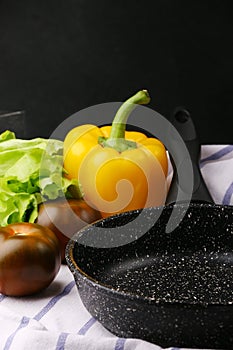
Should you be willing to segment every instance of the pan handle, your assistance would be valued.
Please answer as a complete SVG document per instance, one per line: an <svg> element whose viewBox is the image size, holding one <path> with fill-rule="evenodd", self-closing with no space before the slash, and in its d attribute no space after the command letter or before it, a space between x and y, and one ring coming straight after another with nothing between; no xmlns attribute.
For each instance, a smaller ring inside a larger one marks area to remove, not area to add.
<svg viewBox="0 0 233 350"><path fill-rule="evenodd" d="M214 202L205 183L203 178L199 167L200 153L201 148L196 131L194 124L189 112L185 108L179 107L175 109L170 121L177 130L184 142L187 148L191 161L193 169L193 189L191 199L191 201L205 202L210 203L214 203ZM171 204L176 202L178 190L180 194L182 191L182 198L186 199L185 194L185 181L179 181L178 176L177 169L185 168L185 159L180 155L178 150L176 156L176 162L171 157L171 161L173 168L174 172L168 195L167 197L166 204Z"/></svg>

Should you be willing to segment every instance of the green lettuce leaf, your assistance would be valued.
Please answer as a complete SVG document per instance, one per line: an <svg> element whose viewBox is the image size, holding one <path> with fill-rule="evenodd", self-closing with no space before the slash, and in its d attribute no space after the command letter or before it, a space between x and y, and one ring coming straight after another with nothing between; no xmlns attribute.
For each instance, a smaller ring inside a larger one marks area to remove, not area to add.
<svg viewBox="0 0 233 350"><path fill-rule="evenodd" d="M79 186L78 181L66 179L63 167L63 143L61 140L37 138L29 140L17 139L14 133L8 130L0 135L0 225L5 226L10 223L23 222L35 222L38 215L38 206L42 201L52 200L63 197L72 198L81 198L82 196Z"/></svg>

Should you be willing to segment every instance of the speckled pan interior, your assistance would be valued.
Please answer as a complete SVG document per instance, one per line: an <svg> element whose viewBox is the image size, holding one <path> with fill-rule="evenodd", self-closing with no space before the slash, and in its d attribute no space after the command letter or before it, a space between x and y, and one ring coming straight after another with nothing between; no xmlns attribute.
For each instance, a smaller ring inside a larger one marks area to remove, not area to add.
<svg viewBox="0 0 233 350"><path fill-rule="evenodd" d="M181 222L172 232L166 233L166 226L174 206L167 206L158 216L158 208L151 208L139 211L125 213L102 220L84 229L75 235L68 245L66 253L68 265L73 273L83 301L90 313L100 320L104 326L119 336L127 336L140 337L164 346L190 346L216 348L232 348L233 344L233 305L233 218L232 207L208 204L192 203ZM95 240L99 242L101 238L101 233L96 234L96 227L102 227L102 234L105 240L110 235L111 228L121 227L119 231L122 235L122 229L128 222L132 222L130 229L126 228L123 234L130 236L136 233L139 238L125 245L111 248L94 248ZM88 235L93 244L92 247L80 244L79 239L84 235ZM182 214L188 208L180 203L174 207ZM120 308L125 321L120 323L118 315ZM156 216L158 218L152 226L150 224ZM145 227L151 227L145 233ZM140 220L135 219L140 215Z"/></svg>
<svg viewBox="0 0 233 350"><path fill-rule="evenodd" d="M198 205L193 204L188 210L182 223L170 234L165 233L167 221L171 213L172 207L167 208L153 227L136 241L126 245L114 248L104 249L83 246L78 244L78 236L83 233L93 235L93 240L97 239L95 235L95 226L103 227L106 235L108 228L124 225L138 215L137 211L117 216L101 221L81 232L76 236L77 241L74 245L72 253L74 266L78 268L79 273L89 277L99 284L114 289L119 293L135 295L158 302L202 303L207 304L224 303L233 303L233 225L232 208L202 204ZM143 230L143 226L148 224L156 209L148 209L143 212L139 222L141 226L137 225L137 231ZM181 204L179 210L185 210Z"/></svg>

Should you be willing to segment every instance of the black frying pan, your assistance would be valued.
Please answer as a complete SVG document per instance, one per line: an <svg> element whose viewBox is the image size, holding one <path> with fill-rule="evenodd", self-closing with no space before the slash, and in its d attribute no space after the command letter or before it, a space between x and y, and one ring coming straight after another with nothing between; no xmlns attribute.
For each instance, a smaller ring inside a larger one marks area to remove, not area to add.
<svg viewBox="0 0 233 350"><path fill-rule="evenodd" d="M174 157L175 171L168 197L168 205L162 208L151 208L123 213L101 220L77 233L67 245L66 255L67 263L75 278L81 299L88 311L113 333L121 337L136 337L155 343L163 347L177 346L184 347L233 349L233 222L232 207L212 204L212 199L203 181L198 165L200 148L192 121L187 111L179 110L174 114L173 123L184 139L193 163L194 175L194 183L191 201L185 200L185 183L180 185L177 171L185 165L177 152ZM103 248L105 243L113 240L118 235L119 241L130 238L128 244ZM172 231L167 229L170 218L175 213L177 218L183 218ZM174 204L176 197L182 198L182 202Z"/></svg>

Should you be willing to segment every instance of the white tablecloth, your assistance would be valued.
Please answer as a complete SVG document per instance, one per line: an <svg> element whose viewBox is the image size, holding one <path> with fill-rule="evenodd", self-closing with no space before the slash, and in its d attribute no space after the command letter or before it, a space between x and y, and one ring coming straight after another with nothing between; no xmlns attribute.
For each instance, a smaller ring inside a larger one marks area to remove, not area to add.
<svg viewBox="0 0 233 350"><path fill-rule="evenodd" d="M54 350L134 350L155 350L162 349L158 346L139 339L124 339L114 336L89 314L80 300L78 291L74 282L73 277L66 265L62 265L60 270L56 278L48 288L41 293L30 297L18 298L7 297L0 294L0 349L9 350ZM200 167L207 184L215 202L225 204L233 204L233 145L203 145ZM178 350L172 347L168 349Z"/></svg>

